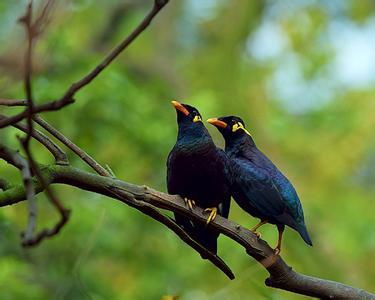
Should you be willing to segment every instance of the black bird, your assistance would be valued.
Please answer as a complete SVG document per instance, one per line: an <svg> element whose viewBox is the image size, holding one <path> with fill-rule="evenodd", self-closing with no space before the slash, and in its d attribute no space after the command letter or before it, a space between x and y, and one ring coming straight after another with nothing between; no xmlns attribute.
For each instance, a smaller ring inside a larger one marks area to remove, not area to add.
<svg viewBox="0 0 375 300"><path fill-rule="evenodd" d="M209 119L208 122L216 126L223 136L225 140L225 151L230 159L231 181L231 192L238 205L251 215L260 219L260 222L251 230L259 236L261 235L255 231L264 224L269 223L276 225L279 233L278 242L274 252L278 254L281 250L282 235L286 224L296 230L307 244L313 246L305 224L303 210L298 196L293 186L290 182L278 169L256 146L253 139L250 134L245 128L244 123L241 118L234 116L225 117Z"/></svg>
<svg viewBox="0 0 375 300"><path fill-rule="evenodd" d="M180 195L185 201L187 205L191 208L196 204L210 213L206 225L215 218L217 213L226 218L228 217L230 204L230 195L226 172L227 157L224 151L216 147L210 135L202 122L201 116L197 109L189 105L180 103L176 101L171 101L177 112L178 133L177 140L168 157L167 164L167 183L168 193ZM217 239L219 234L203 224L192 222L186 217L179 214L175 214L176 222L181 226L198 242L213 253L217 254Z"/></svg>

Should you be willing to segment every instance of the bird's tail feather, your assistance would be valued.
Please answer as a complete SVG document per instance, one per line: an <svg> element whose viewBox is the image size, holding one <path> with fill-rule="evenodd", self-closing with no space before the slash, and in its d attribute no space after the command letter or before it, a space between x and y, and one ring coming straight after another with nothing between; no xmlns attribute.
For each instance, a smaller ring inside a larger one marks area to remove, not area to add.
<svg viewBox="0 0 375 300"><path fill-rule="evenodd" d="M217 241L219 234L211 229L206 229L208 228L204 225L200 224L194 224L195 230L195 236L197 241L203 246L211 252L215 254L217 254ZM206 258L203 255L202 258Z"/></svg>
<svg viewBox="0 0 375 300"><path fill-rule="evenodd" d="M310 237L305 224L298 224L296 229L302 238L307 244L311 246L313 245Z"/></svg>
<svg viewBox="0 0 375 300"><path fill-rule="evenodd" d="M219 234L211 229L207 229L206 225L201 224L193 223L186 217L182 215L175 213L175 219L178 224L183 227L186 232L195 240L212 253L217 254L217 241ZM207 258L201 255L203 259Z"/></svg>

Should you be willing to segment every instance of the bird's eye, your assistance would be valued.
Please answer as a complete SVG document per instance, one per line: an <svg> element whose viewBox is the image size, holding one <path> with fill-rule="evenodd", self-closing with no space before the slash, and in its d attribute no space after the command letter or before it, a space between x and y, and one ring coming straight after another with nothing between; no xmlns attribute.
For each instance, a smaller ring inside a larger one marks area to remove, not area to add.
<svg viewBox="0 0 375 300"><path fill-rule="evenodd" d="M232 132L235 132L240 129L244 129L244 127L242 123L240 122L235 123L232 127Z"/></svg>
<svg viewBox="0 0 375 300"><path fill-rule="evenodd" d="M251 136L251 133L250 135L249 131L246 130L244 126L241 122L239 122L235 123L232 127L232 132L236 132L237 130L242 129L247 135Z"/></svg>
<svg viewBox="0 0 375 300"><path fill-rule="evenodd" d="M202 121L201 117L198 115L197 115L193 118L193 122L197 122Z"/></svg>

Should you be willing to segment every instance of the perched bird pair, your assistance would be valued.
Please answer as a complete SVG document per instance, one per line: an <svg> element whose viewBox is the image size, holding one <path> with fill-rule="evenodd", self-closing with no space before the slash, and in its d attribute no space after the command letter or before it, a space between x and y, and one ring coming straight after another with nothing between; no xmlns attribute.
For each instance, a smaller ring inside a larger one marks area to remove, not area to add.
<svg viewBox="0 0 375 300"><path fill-rule="evenodd" d="M233 116L209 119L208 122L217 127L225 139L225 154L221 149L217 148L204 125L198 110L191 106L172 101L177 112L178 134L177 141L169 155L167 165L167 185L169 194L178 194L183 197L190 208L195 204L206 209L210 213L207 223L214 219L217 213L227 219L229 212L231 194L239 206L251 215L261 220L252 230L259 236L261 235L255 231L264 224L269 223L277 225L279 235L275 255L281 251L282 234L286 225L296 230L307 244L312 245L305 223L301 203L293 186L289 181L277 168L256 146L242 119ZM217 253L217 239L219 234L201 224L196 223L181 215L175 214L176 222L181 226L196 240L213 253Z"/></svg>

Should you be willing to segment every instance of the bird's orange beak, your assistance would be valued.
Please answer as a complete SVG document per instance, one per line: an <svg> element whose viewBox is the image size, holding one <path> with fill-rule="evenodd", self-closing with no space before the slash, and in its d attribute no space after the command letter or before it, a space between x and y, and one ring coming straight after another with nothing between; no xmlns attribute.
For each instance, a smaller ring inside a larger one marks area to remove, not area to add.
<svg viewBox="0 0 375 300"><path fill-rule="evenodd" d="M227 123L216 118L211 118L206 121L213 125L217 127L224 128L226 128L228 126Z"/></svg>
<svg viewBox="0 0 375 300"><path fill-rule="evenodd" d="M176 108L175 109L181 112L185 115L188 116L190 114L188 110L180 103L177 101L173 100L172 102L171 100L172 105Z"/></svg>

